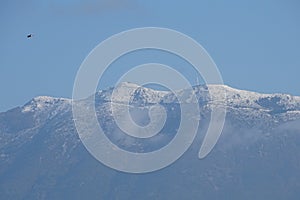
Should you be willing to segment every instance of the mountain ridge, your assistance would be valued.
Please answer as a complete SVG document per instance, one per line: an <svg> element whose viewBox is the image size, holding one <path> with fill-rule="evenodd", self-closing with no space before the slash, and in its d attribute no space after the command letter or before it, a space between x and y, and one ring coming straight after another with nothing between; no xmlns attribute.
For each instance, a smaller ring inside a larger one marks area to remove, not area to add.
<svg viewBox="0 0 300 200"><path fill-rule="evenodd" d="M294 110L300 111L300 96L294 96L289 94L279 93L261 93L233 88L226 85L198 85L193 87L197 95L197 92L202 92L202 96L205 92L210 93L208 92L212 91L214 95L221 93L226 93L226 105L228 106L233 104L238 105L246 107L259 108L264 108L259 104L263 104L265 102L254 102L260 100L258 98L263 98L266 100L274 98L277 103L285 104L291 106L291 104L294 104ZM72 104L72 99L58 97L44 96L35 97L24 105L19 107L23 108L24 112L30 111L30 105L35 105L35 108L47 107L47 104L55 103L60 102L64 102L67 104ZM149 88L143 87L132 83L124 82L120 84L122 85L116 87L117 90L121 88L129 88L133 91L142 89L147 92L157 93L160 98L162 98L172 93L169 91L164 91L156 90ZM102 96L105 100L109 101L112 99L106 98L111 96L111 91L116 88L110 87L109 89L96 91L95 95ZM182 90L175 91L175 93L180 93L186 89L180 89ZM122 102L122 99L120 100L115 99L115 101ZM158 103L157 100L153 102ZM253 106L253 103L257 104ZM7 111L1 112L3 113Z"/></svg>

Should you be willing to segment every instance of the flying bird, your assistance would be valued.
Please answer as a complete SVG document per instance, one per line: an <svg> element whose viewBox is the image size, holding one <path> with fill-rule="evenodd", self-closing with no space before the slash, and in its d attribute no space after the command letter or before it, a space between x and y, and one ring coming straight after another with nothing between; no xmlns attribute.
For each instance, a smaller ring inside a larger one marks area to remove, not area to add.
<svg viewBox="0 0 300 200"><path fill-rule="evenodd" d="M28 33L27 38L31 38L33 35L34 34L29 34Z"/></svg>

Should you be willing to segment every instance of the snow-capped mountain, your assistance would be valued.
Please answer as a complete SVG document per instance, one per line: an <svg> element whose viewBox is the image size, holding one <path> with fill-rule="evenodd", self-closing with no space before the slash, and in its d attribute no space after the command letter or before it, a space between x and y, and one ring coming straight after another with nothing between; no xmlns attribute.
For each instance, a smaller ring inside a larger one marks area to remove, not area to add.
<svg viewBox="0 0 300 200"><path fill-rule="evenodd" d="M264 94L234 89L224 85L207 85L194 86L193 90L183 89L174 93L167 91L158 91L130 83L122 83L115 88L99 91L93 96L80 102L83 109L90 106L90 98L95 98L95 108L98 120L109 139L121 148L135 152L148 152L156 150L169 143L175 137L180 121L180 104L177 96L184 96L184 103L191 103L191 92L197 96L201 113L197 117L200 124L197 136L189 150L175 163L164 169L151 173L137 175L118 172L105 166L92 157L85 148L80 140L75 127L72 112L72 100L63 98L41 97L36 97L24 105L0 114L0 199L231 199L300 199L300 97L283 94ZM165 108L167 119L164 127L157 135L148 139L135 138L127 135L119 129L114 120L111 109L111 103L121 108L129 102L132 119L139 125L147 125L150 119L148 113L150 106L158 104ZM209 122L211 109L220 106L225 107L227 112L225 125L221 137L212 152L204 160L199 160L197 155ZM221 100L224 94L226 98Z"/></svg>

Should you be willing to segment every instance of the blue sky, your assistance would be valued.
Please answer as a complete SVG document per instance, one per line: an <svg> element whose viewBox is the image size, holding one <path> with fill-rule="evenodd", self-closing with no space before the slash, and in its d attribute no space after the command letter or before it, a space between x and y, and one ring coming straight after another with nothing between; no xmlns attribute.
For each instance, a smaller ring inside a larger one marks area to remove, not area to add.
<svg viewBox="0 0 300 200"><path fill-rule="evenodd" d="M277 1L279 0L253 1L218 1L214 0L206 1L165 1L155 0L149 1L127 0L100 0L74 1L68 0L40 1L28 0L30 1L2 1L0 8L0 87L1 95L0 112L21 105L37 95L45 95L61 97L71 97L74 79L77 71L82 61L93 48L102 41L112 35L125 30L138 27L153 26L164 27L174 29L190 36L200 43L209 53L216 63L223 77L225 84L242 89L268 93L280 92L300 95L299 87L300 83L300 11L300 3L296 0ZM156 56L155 51L150 57L137 56L138 62L149 61ZM33 33L34 37L30 39L25 38L27 33ZM120 64L131 64L131 60ZM164 60L170 59L167 55Z"/></svg>

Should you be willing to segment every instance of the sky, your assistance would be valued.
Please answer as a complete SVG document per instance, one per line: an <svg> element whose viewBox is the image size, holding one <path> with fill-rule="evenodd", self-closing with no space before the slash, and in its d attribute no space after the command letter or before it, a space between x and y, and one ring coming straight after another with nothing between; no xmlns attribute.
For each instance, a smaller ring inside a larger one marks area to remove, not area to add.
<svg viewBox="0 0 300 200"><path fill-rule="evenodd" d="M300 14L299 10L300 4L297 0L264 0L242 1L238 0L226 1L209 0L205 1L199 0L188 1L158 0L145 1L139 0L62 0L40 1L36 0L20 1L1 1L0 14L0 87L1 94L0 112L22 105L34 97L42 95L71 98L74 80L78 69L85 58L94 47L104 40L112 35L129 29L143 27L162 27L177 30L193 38L204 47L213 59L221 72L225 84L235 88L267 93L286 93L294 95L300 95ZM120 67L152 61L163 61L177 65L181 63L171 56L157 52L142 52L128 58L116 65L109 77L113 79L118 76ZM108 78L102 87L107 87L111 84ZM28 40L25 36L30 33L34 33L33 37ZM181 69L185 71L186 65L182 63ZM192 75L187 69L187 77Z"/></svg>

